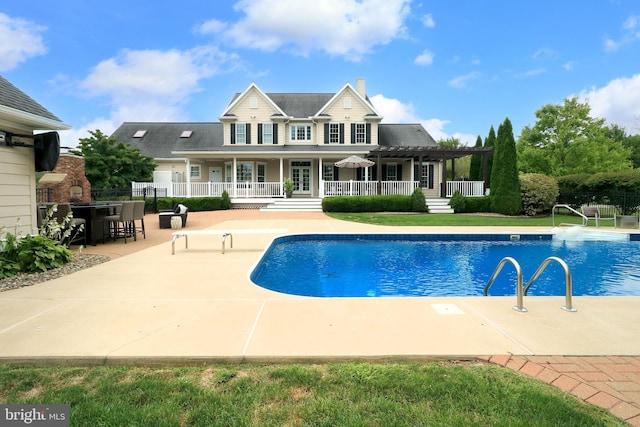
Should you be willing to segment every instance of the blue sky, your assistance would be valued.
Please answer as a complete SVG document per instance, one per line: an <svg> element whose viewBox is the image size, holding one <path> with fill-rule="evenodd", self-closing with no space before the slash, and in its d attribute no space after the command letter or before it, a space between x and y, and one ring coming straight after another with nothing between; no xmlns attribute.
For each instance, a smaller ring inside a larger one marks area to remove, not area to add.
<svg viewBox="0 0 640 427"><path fill-rule="evenodd" d="M558 104L571 95L588 101L593 115L624 127L629 134L640 134L640 4L637 0L537 1L489 0L412 1L408 0L216 0L152 1L28 0L4 0L0 6L0 74L74 128L60 133L64 145L76 146L78 138L89 136L87 130L99 129L108 135L125 121L216 121L235 92L243 92L254 81L264 92L337 92L347 81L354 85L357 78L365 78L367 92L386 123L421 123L437 140L452 136L472 145L478 135L486 136L492 124L495 128L509 116L517 138L523 126L535 124L535 111L548 103Z"/></svg>

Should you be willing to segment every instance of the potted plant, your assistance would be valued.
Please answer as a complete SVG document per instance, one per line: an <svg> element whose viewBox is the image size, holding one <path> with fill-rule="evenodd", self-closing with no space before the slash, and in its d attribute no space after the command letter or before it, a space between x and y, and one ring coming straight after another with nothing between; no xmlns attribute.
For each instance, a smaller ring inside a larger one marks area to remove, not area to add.
<svg viewBox="0 0 640 427"><path fill-rule="evenodd" d="M284 187L285 197L287 198L291 198L294 190L294 185L293 181L289 178L285 178L283 186Z"/></svg>

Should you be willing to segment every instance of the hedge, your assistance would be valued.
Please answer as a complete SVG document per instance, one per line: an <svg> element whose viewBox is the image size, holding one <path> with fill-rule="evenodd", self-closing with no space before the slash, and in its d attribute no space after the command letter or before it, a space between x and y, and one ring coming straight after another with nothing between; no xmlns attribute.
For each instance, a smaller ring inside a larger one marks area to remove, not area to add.
<svg viewBox="0 0 640 427"><path fill-rule="evenodd" d="M224 206L223 199L222 197L210 197L192 198L170 197L166 197L164 198L159 198L157 202L157 207L158 211L172 210L176 204L183 204L188 208L190 212L207 211L221 210L230 208Z"/></svg>
<svg viewBox="0 0 640 427"><path fill-rule="evenodd" d="M376 195L374 196L339 196L325 197L322 201L322 207L324 212L342 212L346 213L367 212L412 212L413 201L412 196L398 195Z"/></svg>

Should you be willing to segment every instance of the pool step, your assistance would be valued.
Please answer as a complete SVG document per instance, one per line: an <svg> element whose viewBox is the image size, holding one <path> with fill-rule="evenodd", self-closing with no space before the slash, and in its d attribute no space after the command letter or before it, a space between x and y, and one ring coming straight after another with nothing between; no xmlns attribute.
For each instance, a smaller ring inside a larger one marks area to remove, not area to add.
<svg viewBox="0 0 640 427"><path fill-rule="evenodd" d="M430 213L445 214L453 214L454 210L449 206L450 199L446 198L426 198L427 211Z"/></svg>
<svg viewBox="0 0 640 427"><path fill-rule="evenodd" d="M265 207L260 209L263 212L322 212L322 200L313 198L289 198L287 199L278 199L269 204Z"/></svg>

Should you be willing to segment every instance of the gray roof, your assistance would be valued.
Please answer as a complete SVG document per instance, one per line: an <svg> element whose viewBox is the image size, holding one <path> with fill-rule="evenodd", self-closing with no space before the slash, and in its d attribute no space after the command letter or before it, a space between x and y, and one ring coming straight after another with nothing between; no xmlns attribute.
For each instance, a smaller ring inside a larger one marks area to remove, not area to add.
<svg viewBox="0 0 640 427"><path fill-rule="evenodd" d="M62 122L59 118L45 108L1 76L0 77L0 105L2 105L17 110L55 121Z"/></svg>
<svg viewBox="0 0 640 427"><path fill-rule="evenodd" d="M199 122L124 122L112 135L119 142L125 143L133 147L140 149L143 155L159 158L174 158L172 151L210 151L223 146L223 123ZM145 135L141 138L134 137L135 132L145 130ZM192 131L191 137L184 138L180 135L186 131Z"/></svg>
<svg viewBox="0 0 640 427"><path fill-rule="evenodd" d="M437 147L438 145L431 135L426 131L422 125L418 124L380 124L378 127L379 140L378 142L380 146L395 147L403 146L412 147Z"/></svg>
<svg viewBox="0 0 640 427"><path fill-rule="evenodd" d="M222 153L226 152L243 153L278 153L285 154L289 152L347 152L351 151L360 153L374 149L375 145L349 144L287 145L283 144L271 145L223 145L223 124L218 122L124 122L112 135L119 142L125 143L133 147L140 149L143 155L150 156L157 159L167 159L180 157L172 152L200 152ZM426 130L419 124L379 124L379 145L385 147L437 147L436 143ZM192 131L191 137L182 139L181 134L185 131ZM139 131L146 131L143 137L135 138L134 134Z"/></svg>
<svg viewBox="0 0 640 427"><path fill-rule="evenodd" d="M282 110L290 117L303 118L314 116L327 104L335 94L305 93L290 94L282 93L267 93L266 95Z"/></svg>

